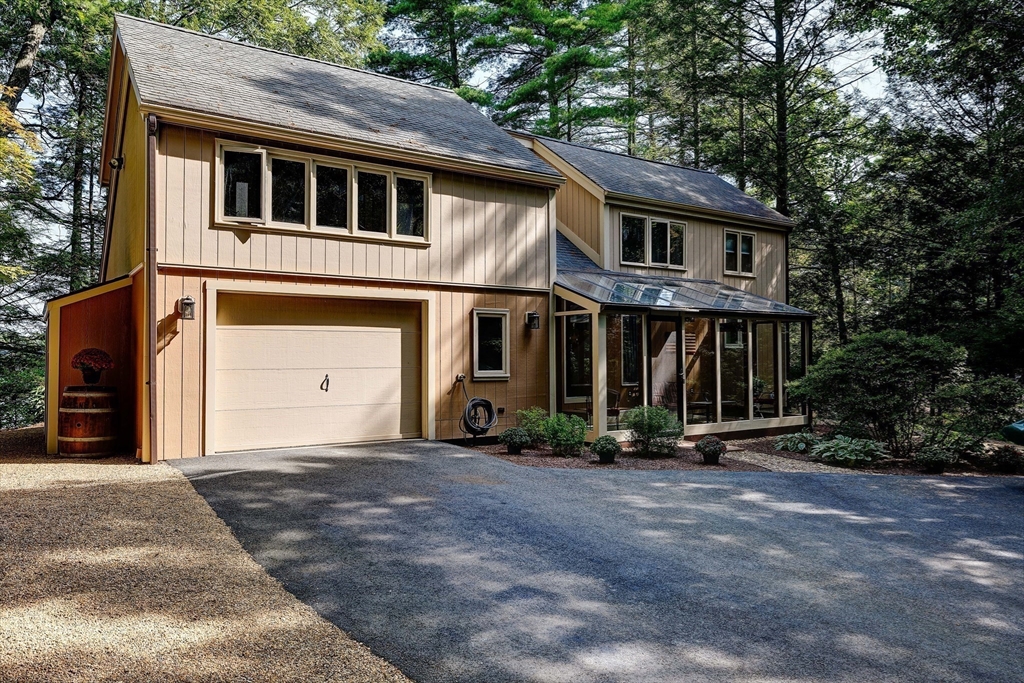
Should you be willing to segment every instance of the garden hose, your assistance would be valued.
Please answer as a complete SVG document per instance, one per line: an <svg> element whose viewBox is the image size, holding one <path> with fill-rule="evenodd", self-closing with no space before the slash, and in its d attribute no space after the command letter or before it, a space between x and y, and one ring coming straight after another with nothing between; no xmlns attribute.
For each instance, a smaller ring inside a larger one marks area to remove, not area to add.
<svg viewBox="0 0 1024 683"><path fill-rule="evenodd" d="M488 399L477 397L470 398L466 389L463 374L456 380L461 384L467 403L460 420L459 427L464 436L483 436L497 424L497 414L492 404Z"/></svg>

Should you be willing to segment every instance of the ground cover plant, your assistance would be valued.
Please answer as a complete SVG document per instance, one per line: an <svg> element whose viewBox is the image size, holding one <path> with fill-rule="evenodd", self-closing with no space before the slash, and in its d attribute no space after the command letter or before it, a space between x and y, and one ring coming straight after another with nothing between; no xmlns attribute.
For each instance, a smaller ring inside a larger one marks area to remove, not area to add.
<svg viewBox="0 0 1024 683"><path fill-rule="evenodd" d="M795 433L782 435L776 438L774 445L776 450L793 452L798 453L808 453L821 441L820 437L812 432L803 431Z"/></svg>
<svg viewBox="0 0 1024 683"><path fill-rule="evenodd" d="M856 467L877 462L886 455L885 446L880 442L868 439L861 439L838 435L833 439L819 443L811 449L811 455L829 464L851 467Z"/></svg>

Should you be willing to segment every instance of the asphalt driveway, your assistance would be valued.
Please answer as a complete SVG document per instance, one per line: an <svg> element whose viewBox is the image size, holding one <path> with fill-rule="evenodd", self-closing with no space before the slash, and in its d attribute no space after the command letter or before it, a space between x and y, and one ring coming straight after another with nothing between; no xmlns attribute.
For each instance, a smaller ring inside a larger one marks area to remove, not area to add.
<svg viewBox="0 0 1024 683"><path fill-rule="evenodd" d="M1024 480L1017 478L942 478L813 474L604 471L526 468L439 442L411 442L222 455L176 463L254 557L293 594L417 681L617 681L672 682L1021 681L1024 657Z"/></svg>

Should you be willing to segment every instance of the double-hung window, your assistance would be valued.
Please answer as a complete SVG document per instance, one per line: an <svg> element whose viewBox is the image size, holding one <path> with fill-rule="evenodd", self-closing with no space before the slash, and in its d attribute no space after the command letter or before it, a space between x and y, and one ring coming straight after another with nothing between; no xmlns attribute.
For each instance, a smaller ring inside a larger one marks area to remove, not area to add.
<svg viewBox="0 0 1024 683"><path fill-rule="evenodd" d="M302 230L337 236L390 240L426 244L429 239L429 205L431 190L431 175L417 171L351 162L338 158L218 141L216 223L221 225L262 226L268 230Z"/></svg>
<svg viewBox="0 0 1024 683"><path fill-rule="evenodd" d="M727 230L725 234L725 272L730 274L749 275L754 275L754 234Z"/></svg>
<svg viewBox="0 0 1024 683"><path fill-rule="evenodd" d="M473 373L474 379L508 379L510 375L509 371L508 332L509 310L503 309L475 308L473 312L473 328L474 334Z"/></svg>

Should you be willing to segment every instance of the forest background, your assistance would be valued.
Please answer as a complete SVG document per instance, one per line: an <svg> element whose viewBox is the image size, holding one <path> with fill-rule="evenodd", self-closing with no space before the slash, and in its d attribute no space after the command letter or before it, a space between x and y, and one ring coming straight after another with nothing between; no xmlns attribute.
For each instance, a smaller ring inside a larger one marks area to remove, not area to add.
<svg viewBox="0 0 1024 683"><path fill-rule="evenodd" d="M454 89L500 125L716 172L797 222L791 238L791 303L819 314L814 339L816 355L869 331L892 330L938 337L967 349L967 365L973 376L1022 378L1024 366L1024 0L192 0L0 0L0 401L0 429L41 421L44 356L42 302L97 281L107 200L98 180L99 151L114 13L121 12L260 45Z"/></svg>

